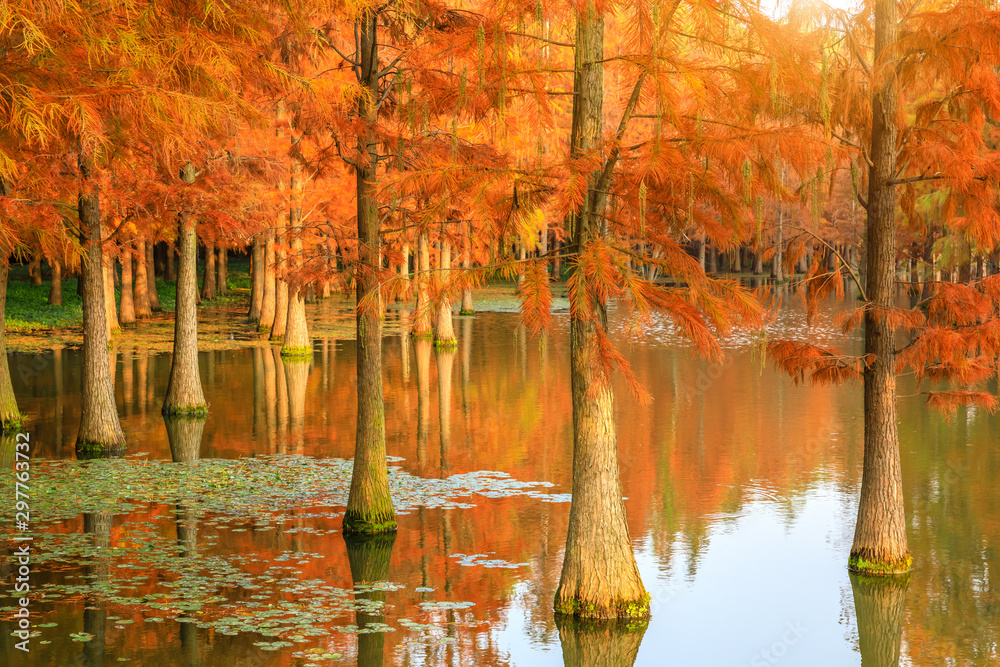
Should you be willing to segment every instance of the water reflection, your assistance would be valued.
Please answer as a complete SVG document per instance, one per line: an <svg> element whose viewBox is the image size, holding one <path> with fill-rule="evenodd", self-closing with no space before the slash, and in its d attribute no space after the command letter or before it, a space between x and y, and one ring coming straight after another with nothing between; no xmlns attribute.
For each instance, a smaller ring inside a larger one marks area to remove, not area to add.
<svg viewBox="0 0 1000 667"><path fill-rule="evenodd" d="M111 513L102 512L98 513L84 513L83 518L84 533L91 537L91 544L96 551L90 562L85 568L85 577L88 581L92 590L97 589L109 580L111 561L110 551L113 517ZM82 644L82 663L88 667L99 667L104 664L106 642L107 604L103 597L89 592L84 598L83 623L84 631L93 637Z"/></svg>
<svg viewBox="0 0 1000 667"><path fill-rule="evenodd" d="M906 593L910 580L910 575L880 578L860 576L851 572L850 577L857 620L862 667L898 667L905 614Z"/></svg>
<svg viewBox="0 0 1000 667"><path fill-rule="evenodd" d="M655 597L663 591L636 664L655 664L668 652L677 664L746 664L781 637L788 623L801 621L809 630L781 661L782 667L882 663L875 638L888 627L900 664L998 664L1000 621L995 572L1000 571L1000 450L995 446L1000 417L962 409L950 423L928 412L919 399L900 400L900 432L910 545L918 566L900 612L873 623L873 597L855 585L844 567L854 520L861 463L861 403L859 387L798 387L757 362L745 348L731 349L731 361L713 366L678 345L663 329L620 348L655 399L651 406L637 405L620 384L616 409L628 518L644 579ZM404 336L384 341L387 450L405 471L429 477L496 469L518 479L551 481L553 495L570 491L571 424L564 315L546 339L529 337L509 315L484 314L457 320L460 358ZM581 652L584 640L563 638L550 610L565 541L568 504L537 499L475 496L471 508L417 508L401 517L393 579L409 587L384 613L391 627L402 617L428 621L418 603L440 599L475 603L468 611L437 611L432 618L453 644L414 647L412 633L400 628L382 637L384 663L516 665L553 664L568 640ZM287 362L271 347L201 354L211 418L190 438L162 420L154 395L166 385L169 358L122 346L115 388L133 452L158 459L239 458L279 452L348 459L354 451L355 348L352 341L318 340L312 362ZM275 532L223 531L179 505L157 509L167 520L157 526L186 553L246 554L249 562L264 562L288 550L323 555L328 563L303 574L347 588L348 568L340 541L336 520L318 519L305 505ZM15 392L32 426L33 457L71 458L79 415L80 353L13 354ZM168 647L142 620L107 632L137 646L158 645L148 664L184 664L177 638L183 628L185 647L196 639L193 623L178 624ZM200 635L202 662L226 665L225 650L254 653L253 638L224 638L205 631ZM67 640L48 663L73 661L82 647ZM804 315L789 306L781 326L804 332ZM259 662L290 660L284 649L256 656ZM910 378L900 378L901 395L918 394ZM115 524L151 520L139 510ZM827 343L836 332L833 324L815 334ZM782 571L780 581L763 580L760 571ZM492 566L470 563L462 555L478 554ZM39 581L59 576L38 568ZM353 636L336 650L351 653ZM79 611L68 622L80 630ZM724 641L711 629L728 628Z"/></svg>
<svg viewBox="0 0 1000 667"><path fill-rule="evenodd" d="M390 578L390 562L396 538L395 534L372 536L344 536L356 601L361 603L355 617L357 629L357 667L382 667L385 657L385 609L386 591L379 588L378 584L387 582Z"/></svg>
<svg viewBox="0 0 1000 667"><path fill-rule="evenodd" d="M563 655L563 664L567 667L631 667L635 664L639 649L648 625L648 621L608 621L586 620L561 615L556 617L556 624Z"/></svg>

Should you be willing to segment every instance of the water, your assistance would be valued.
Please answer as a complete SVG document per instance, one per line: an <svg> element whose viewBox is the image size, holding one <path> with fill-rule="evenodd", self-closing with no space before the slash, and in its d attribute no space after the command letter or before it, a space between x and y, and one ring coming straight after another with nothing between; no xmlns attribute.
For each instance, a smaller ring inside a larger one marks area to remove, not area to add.
<svg viewBox="0 0 1000 667"><path fill-rule="evenodd" d="M338 529L344 470L326 459L351 459L355 425L355 354L353 341L317 340L311 365L287 365L268 347L201 354L201 368L210 414L202 436L176 434L173 451L160 413L170 356L115 349L119 409L130 444L128 460L86 470L52 466L53 485L69 489L84 475L108 474L114 488L95 491L94 508L83 495L60 516L31 515L56 555L33 564L32 587L53 592L50 601L32 600L33 622L58 625L38 628L27 655L15 649L9 610L0 618L4 664L279 665L353 664L418 665L861 665L910 665L999 665L1000 457L997 416L961 409L951 422L928 412L910 378L900 379L900 431L909 538L915 565L908 587L873 589L850 579L846 567L856 511L862 459L861 387L799 387L758 360L749 339L728 344L729 360L715 365L694 357L665 327L615 334L654 403L641 406L619 385L616 406L622 476L630 529L644 581L654 600L649 627L595 628L557 624L551 611L567 524L572 432L565 314L546 337L530 338L510 313L490 313L455 320L460 349L446 354L394 335L383 342L388 449L408 489L396 539L372 546L346 544ZM21 408L29 416L34 459L72 459L80 406L80 354L67 351L11 355L13 379ZM839 342L828 311L811 331L798 307L789 302L769 335L796 334L825 343ZM239 515L205 505L222 488L252 473L256 489L231 491L248 509ZM276 617L303 624L276 637L246 631ZM159 497L165 478L156 477L138 501L130 487L167 470L180 495ZM438 479L435 500L419 494L420 479ZM355 583L376 580L394 584L375 591ZM37 508L56 507L58 498L39 496ZM262 493L274 471L277 496ZM510 475L457 478L479 470ZM32 473L45 481L45 463L38 462ZM80 631L95 636L85 643L70 638ZM302 456L322 459L317 466L302 466ZM520 487L514 481L550 484Z"/></svg>

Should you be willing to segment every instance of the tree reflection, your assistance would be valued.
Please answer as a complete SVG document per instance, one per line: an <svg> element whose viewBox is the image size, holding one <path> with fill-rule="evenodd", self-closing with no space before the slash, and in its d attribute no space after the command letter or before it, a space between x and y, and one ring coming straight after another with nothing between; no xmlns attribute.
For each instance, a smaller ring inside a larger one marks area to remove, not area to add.
<svg viewBox="0 0 1000 667"><path fill-rule="evenodd" d="M630 667L634 665L645 632L648 626L648 621L619 619L602 621L557 615L556 622L563 654L563 660L565 667Z"/></svg>
<svg viewBox="0 0 1000 667"><path fill-rule="evenodd" d="M854 599L862 660L862 667L896 667L899 663L906 594L910 579L909 575L886 577L868 577L850 573Z"/></svg>
<svg viewBox="0 0 1000 667"><path fill-rule="evenodd" d="M440 446L441 474L445 475L449 467L448 460L451 441L451 403L452 371L457 350L440 347L435 350L438 373L439 403Z"/></svg>
<svg viewBox="0 0 1000 667"><path fill-rule="evenodd" d="M199 460L202 440L207 418L164 418L169 440L172 460L177 463L191 464ZM197 554L198 544L198 512L195 501L189 500L187 494L181 494L176 509L176 527L178 543L181 549L180 555L182 559L192 558ZM189 665L200 665L198 643L198 629L193 622L179 622L179 632L182 650Z"/></svg>
<svg viewBox="0 0 1000 667"><path fill-rule="evenodd" d="M384 605L386 597L386 591L371 588L372 584L387 581L391 557L396 537L395 533L372 536L360 536L344 535L353 584L355 588L355 599L363 607L356 612L356 624L359 630L357 667L380 667L384 661L384 651L385 635L380 626L385 623L385 614Z"/></svg>
<svg viewBox="0 0 1000 667"><path fill-rule="evenodd" d="M432 341L425 339L416 339L414 342L418 391L417 457L418 469L421 473L426 469L426 448L428 437L430 410L430 362L433 345Z"/></svg>
<svg viewBox="0 0 1000 667"><path fill-rule="evenodd" d="M96 553L85 569L85 577L93 591L108 585L110 574L110 559L111 532L113 521L113 514L106 512L83 514L84 533L90 536ZM93 636L90 640L84 643L82 649L82 663L88 667L103 665L106 641L105 634L107 618L107 608L106 601L96 593L87 593L84 597L83 623L85 632Z"/></svg>

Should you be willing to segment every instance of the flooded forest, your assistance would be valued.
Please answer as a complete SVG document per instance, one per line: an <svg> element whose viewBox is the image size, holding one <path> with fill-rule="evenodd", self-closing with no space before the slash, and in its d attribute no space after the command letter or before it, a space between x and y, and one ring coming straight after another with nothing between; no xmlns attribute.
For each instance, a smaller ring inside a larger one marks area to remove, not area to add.
<svg viewBox="0 0 1000 667"><path fill-rule="evenodd" d="M0 7L0 646L3 665L286 666L528 665L985 666L1000 665L1000 414L1000 6L977 0L849 0L761 3L750 0L509 0L352 2L11 0Z"/></svg>

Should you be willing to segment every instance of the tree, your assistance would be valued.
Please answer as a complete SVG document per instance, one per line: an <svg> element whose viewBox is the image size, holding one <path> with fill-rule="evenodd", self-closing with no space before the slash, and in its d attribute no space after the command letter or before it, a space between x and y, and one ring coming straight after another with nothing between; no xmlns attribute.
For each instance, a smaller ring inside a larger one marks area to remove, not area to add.
<svg viewBox="0 0 1000 667"><path fill-rule="evenodd" d="M899 15L896 3L880 0L867 11L834 24L847 40L844 49L824 48L823 62L832 57L836 67L827 107L821 106L812 118L863 162L868 195L862 196L862 170L852 166L855 194L866 213L863 271L855 271L829 243L814 258L804 292L812 312L819 299L842 290L842 265L858 286L861 305L844 316L844 333L864 325L864 354L859 357L807 343L774 340L768 354L792 377L824 383L862 379L864 386L865 453L858 518L849 561L850 569L869 575L905 573L913 564L907 544L898 433L896 375L909 369L919 381L952 382L956 388L924 391L929 406L951 412L968 403L995 411L997 398L976 388L995 374L1000 348L995 332L1000 324L1000 285L995 276L966 279L960 284L939 284L908 308L897 305L897 291L907 283L897 276L898 236L905 225L918 228L917 186L934 182L943 193L941 226L989 252L1000 243L1000 224L990 180L1000 165L1000 156L985 119L999 113L1000 86L991 72L1000 65L1000 18L977 4L961 0ZM871 54L860 45L867 37L873 41ZM910 342L897 346L901 334Z"/></svg>

